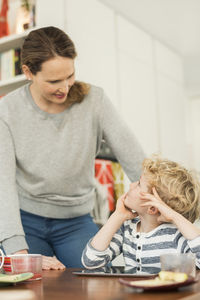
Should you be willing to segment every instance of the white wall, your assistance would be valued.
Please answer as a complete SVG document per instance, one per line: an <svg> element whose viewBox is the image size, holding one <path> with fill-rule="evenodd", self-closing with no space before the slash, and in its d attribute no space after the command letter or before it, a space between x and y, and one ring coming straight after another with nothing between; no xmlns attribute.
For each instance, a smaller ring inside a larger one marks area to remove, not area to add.
<svg viewBox="0 0 200 300"><path fill-rule="evenodd" d="M106 6L97 1L91 0L86 0L82 1L78 0L66 0L65 15L66 19L65 28L66 32L70 35L76 46L78 54L76 68L77 77L81 80L103 87L108 95L117 107L119 99L118 101L116 82L117 71L116 62L115 30L114 17L114 12Z"/></svg>
<svg viewBox="0 0 200 300"><path fill-rule="evenodd" d="M191 148L191 155L192 159L191 161L192 167L198 170L199 173L200 171L200 125L200 94L199 96L193 97L190 100L189 106L190 122L190 130L192 147Z"/></svg>
<svg viewBox="0 0 200 300"><path fill-rule="evenodd" d="M155 53L156 81L157 98L159 121L159 131L160 149L162 154L170 159L178 161L182 163L188 164L186 132L186 117L185 113L186 97L183 80L183 66L181 57L157 41L154 41Z"/></svg>
<svg viewBox="0 0 200 300"><path fill-rule="evenodd" d="M119 67L119 73L120 81L119 79L120 93L120 110L122 114L142 145L146 153L149 154L159 151L158 130L157 132L158 125L156 105L155 80L154 73L152 39L150 36L134 26L123 18L119 16L117 18L117 42L118 40L117 48Z"/></svg>
<svg viewBox="0 0 200 300"><path fill-rule="evenodd" d="M38 27L53 26L58 27L63 30L65 29L65 13L64 9L65 5L65 0L58 0L54 1L44 0L35 0L36 4L36 24Z"/></svg>

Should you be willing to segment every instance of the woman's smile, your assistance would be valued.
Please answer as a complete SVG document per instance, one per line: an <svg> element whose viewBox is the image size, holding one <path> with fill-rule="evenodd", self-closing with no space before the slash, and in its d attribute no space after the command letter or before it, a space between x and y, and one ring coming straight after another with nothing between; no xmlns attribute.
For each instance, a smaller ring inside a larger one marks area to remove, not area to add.
<svg viewBox="0 0 200 300"><path fill-rule="evenodd" d="M66 97L68 95L64 93L61 94L54 94L55 97L59 99L62 99Z"/></svg>

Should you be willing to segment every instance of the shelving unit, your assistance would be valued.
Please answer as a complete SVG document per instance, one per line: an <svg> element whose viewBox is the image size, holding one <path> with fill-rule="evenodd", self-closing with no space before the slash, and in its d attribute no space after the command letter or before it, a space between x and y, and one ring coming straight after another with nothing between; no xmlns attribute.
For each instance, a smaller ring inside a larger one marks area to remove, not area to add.
<svg viewBox="0 0 200 300"><path fill-rule="evenodd" d="M3 95L23 85L27 82L25 75L21 74L22 75L18 75L7 80L0 81L0 95Z"/></svg>
<svg viewBox="0 0 200 300"><path fill-rule="evenodd" d="M0 38L0 52L3 52L13 48L16 48L21 47L22 44L24 39L30 31L34 30L36 28L32 28L28 30L27 30L21 34L18 34L10 35L6 37ZM27 82L26 77L22 74L23 75L18 75L9 79L5 80L0 80L0 96L5 94L23 85Z"/></svg>

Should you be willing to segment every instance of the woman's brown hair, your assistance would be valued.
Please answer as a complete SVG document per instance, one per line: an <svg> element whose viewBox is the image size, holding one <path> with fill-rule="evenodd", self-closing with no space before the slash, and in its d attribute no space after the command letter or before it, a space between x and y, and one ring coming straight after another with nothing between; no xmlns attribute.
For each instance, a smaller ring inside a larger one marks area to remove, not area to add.
<svg viewBox="0 0 200 300"><path fill-rule="evenodd" d="M22 65L27 65L33 75L35 75L41 71L42 65L45 62L57 56L65 57L73 59L77 56L76 50L74 44L68 35L63 31L58 28L51 26L45 27L31 31L25 39L22 46L21 57ZM75 81L74 85L70 89L67 98L70 104L77 102L81 102L84 98L84 96L88 94L90 87L87 83Z"/></svg>

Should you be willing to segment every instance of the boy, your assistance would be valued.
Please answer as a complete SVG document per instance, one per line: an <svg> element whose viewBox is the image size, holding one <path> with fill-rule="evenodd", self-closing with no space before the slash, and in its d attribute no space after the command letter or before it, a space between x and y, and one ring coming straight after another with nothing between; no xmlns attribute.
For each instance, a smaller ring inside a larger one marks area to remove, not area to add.
<svg viewBox="0 0 200 300"><path fill-rule="evenodd" d="M118 199L115 212L110 217L107 222L99 231L88 243L82 254L82 262L85 267L89 269L94 269L104 266L121 253L123 253L125 265L134 268L133 272L137 274L154 274L160 272L160 255L167 253L186 253L190 252L196 254L196 264L200 269L200 230L192 223L199 217L200 209L199 203L200 197L200 185L197 179L188 171L177 163L167 160L161 159L155 156L151 159L145 159L143 163L143 172L139 181L131 184L129 191Z"/></svg>

